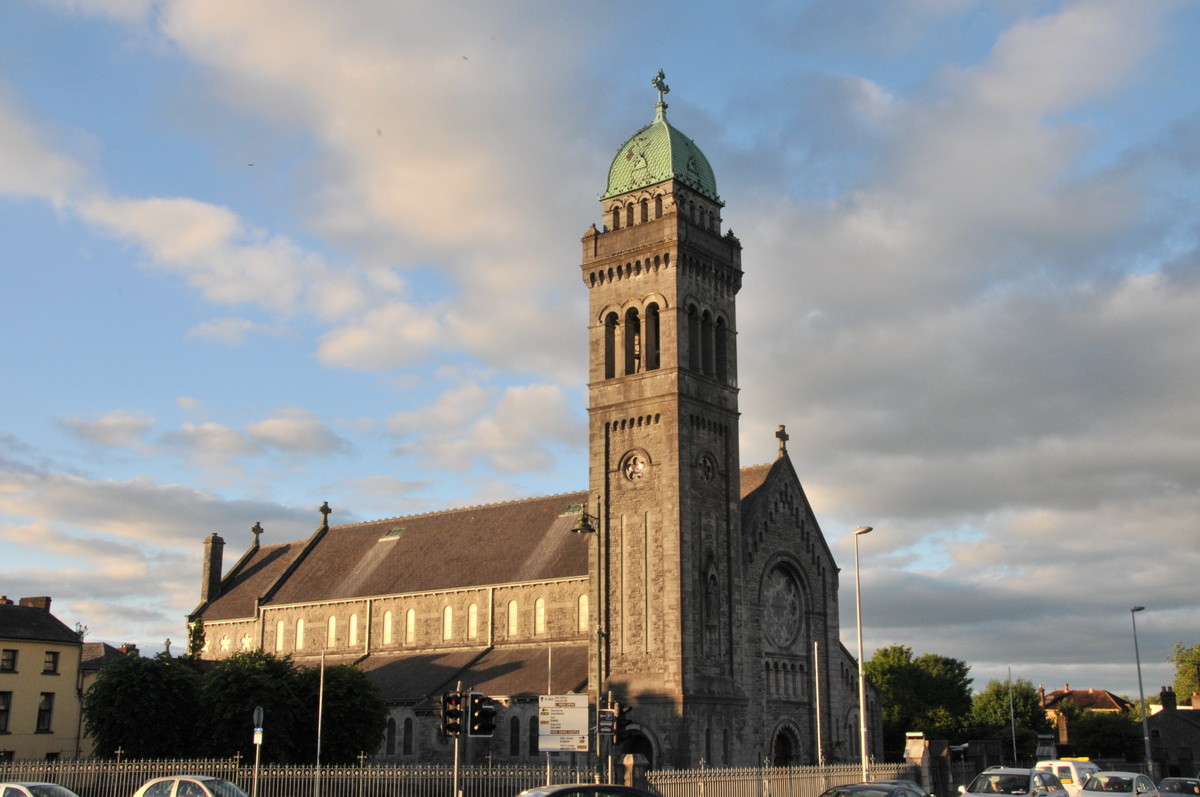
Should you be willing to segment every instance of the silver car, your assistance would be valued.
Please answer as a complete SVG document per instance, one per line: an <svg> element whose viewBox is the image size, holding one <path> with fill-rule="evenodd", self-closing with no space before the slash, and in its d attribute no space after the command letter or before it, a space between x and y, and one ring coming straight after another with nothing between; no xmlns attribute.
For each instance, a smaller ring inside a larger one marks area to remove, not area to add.
<svg viewBox="0 0 1200 797"><path fill-rule="evenodd" d="M0 784L0 797L79 797L73 791L57 784L42 782L5 782Z"/></svg>
<svg viewBox="0 0 1200 797"><path fill-rule="evenodd" d="M156 778L146 782L134 793L133 797L248 797L243 790L227 780L209 776L184 775Z"/></svg>
<svg viewBox="0 0 1200 797"><path fill-rule="evenodd" d="M994 767L982 772L966 787L960 787L960 792L966 797L991 797L995 795L1008 795L1012 797L1069 797L1055 774L1035 769Z"/></svg>
<svg viewBox="0 0 1200 797"><path fill-rule="evenodd" d="M1113 795L1127 795L1127 797L1160 797L1160 792L1151 779L1145 774L1123 771L1100 771L1089 776L1080 792L1078 797L1113 797Z"/></svg>

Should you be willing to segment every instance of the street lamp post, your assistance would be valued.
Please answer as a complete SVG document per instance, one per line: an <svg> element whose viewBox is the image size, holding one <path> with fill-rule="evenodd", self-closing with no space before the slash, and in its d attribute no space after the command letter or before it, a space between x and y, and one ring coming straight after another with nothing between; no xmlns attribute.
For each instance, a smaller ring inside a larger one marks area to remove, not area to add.
<svg viewBox="0 0 1200 797"><path fill-rule="evenodd" d="M861 598L859 571L859 537L873 530L871 526L861 526L854 531L856 619L858 654L859 739L862 776L862 781L867 781L868 775L867 728L862 631Z"/></svg>
<svg viewBox="0 0 1200 797"><path fill-rule="evenodd" d="M1146 703L1143 684L1138 645L1136 623L1136 613L1145 610L1145 606L1133 606L1131 610L1131 618L1133 629L1133 636L1135 648L1135 659L1137 670L1141 708L1141 721L1143 734L1145 758L1147 770L1147 774L1153 777L1153 768L1151 755L1150 740L1148 728Z"/></svg>
<svg viewBox="0 0 1200 797"><path fill-rule="evenodd" d="M596 771L595 778L597 783L603 782L603 760L601 756L602 737L599 719L600 715L604 673L603 662L604 643L606 638L606 632L603 621L604 579L606 575L603 566L603 543L601 531L600 502L597 498L597 510L594 527L585 505L579 519L571 530L576 533L596 535L596 585L595 594L596 642L595 739Z"/></svg>

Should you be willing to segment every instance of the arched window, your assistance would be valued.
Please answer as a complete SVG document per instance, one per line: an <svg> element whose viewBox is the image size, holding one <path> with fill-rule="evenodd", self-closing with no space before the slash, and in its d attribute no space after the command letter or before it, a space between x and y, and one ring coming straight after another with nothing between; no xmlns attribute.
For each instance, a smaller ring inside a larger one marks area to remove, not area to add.
<svg viewBox="0 0 1200 797"><path fill-rule="evenodd" d="M633 226L634 222L634 208L632 203L629 203L626 208L626 218L625 222L626 226Z"/></svg>
<svg viewBox="0 0 1200 797"><path fill-rule="evenodd" d="M535 600L534 615L534 633L538 635L546 634L545 600L540 597Z"/></svg>
<svg viewBox="0 0 1200 797"><path fill-rule="evenodd" d="M396 752L396 723L394 718L389 718L387 722L386 730L385 751L385 755L394 756Z"/></svg>
<svg viewBox="0 0 1200 797"><path fill-rule="evenodd" d="M519 634L519 609L516 601L509 601L507 609L507 632L510 639L516 638Z"/></svg>
<svg viewBox="0 0 1200 797"><path fill-rule="evenodd" d="M303 618L296 620L296 639L295 643L297 651L304 649L305 641L305 623Z"/></svg>
<svg viewBox="0 0 1200 797"><path fill-rule="evenodd" d="M614 206L611 212L611 226L614 231L620 228L620 207Z"/></svg>
<svg viewBox="0 0 1200 797"><path fill-rule="evenodd" d="M709 375L713 375L713 339L712 318L707 310L703 312L701 320L701 365L702 373Z"/></svg>
<svg viewBox="0 0 1200 797"><path fill-rule="evenodd" d="M284 629L285 625L283 620L279 620L276 625L275 646L275 651L282 651L284 648Z"/></svg>
<svg viewBox="0 0 1200 797"><path fill-rule="evenodd" d="M332 648L336 643L337 622L335 616L328 617L326 648Z"/></svg>
<svg viewBox="0 0 1200 797"><path fill-rule="evenodd" d="M584 632L588 631L590 618L589 613L589 599L587 593L580 595L577 600L577 627L579 632Z"/></svg>
<svg viewBox="0 0 1200 797"><path fill-rule="evenodd" d="M641 372L642 347L640 319L636 308L631 308L625 313L624 334L625 362L624 374L629 375Z"/></svg>
<svg viewBox="0 0 1200 797"><path fill-rule="evenodd" d="M402 754L406 756L412 756L414 751L413 738L414 723L410 716L404 719L402 739Z"/></svg>
<svg viewBox="0 0 1200 797"><path fill-rule="evenodd" d="M688 332L688 369L695 371L700 371L700 323L697 309L695 305L689 305L687 314Z"/></svg>
<svg viewBox="0 0 1200 797"><path fill-rule="evenodd" d="M661 194L655 196L655 218L660 218L663 214L663 198Z"/></svg>
<svg viewBox="0 0 1200 797"><path fill-rule="evenodd" d="M539 734L538 719L537 714L529 717L528 730L528 754L535 757L538 753L538 738Z"/></svg>
<svg viewBox="0 0 1200 797"><path fill-rule="evenodd" d="M616 312L611 312L605 318L604 324L605 328L604 333L605 356L604 363L605 370L604 379L612 379L615 375L616 335L619 320Z"/></svg>
<svg viewBox="0 0 1200 797"><path fill-rule="evenodd" d="M642 199L640 205L640 219L643 223L649 220L649 208L647 199Z"/></svg>
<svg viewBox="0 0 1200 797"><path fill-rule="evenodd" d="M476 639L478 634L478 609L476 604L472 603L468 608L467 633L468 639Z"/></svg>
<svg viewBox="0 0 1200 797"><path fill-rule="evenodd" d="M383 642L386 646L392 644L393 640L393 613L389 610L384 612L383 627Z"/></svg>
<svg viewBox="0 0 1200 797"><path fill-rule="evenodd" d="M415 639L415 609L410 609L406 611L405 622L405 642L409 644L413 643Z"/></svg>
<svg viewBox="0 0 1200 797"><path fill-rule="evenodd" d="M442 636L443 640L453 640L454 632L453 608L449 606L445 606L443 610L442 631Z"/></svg>
<svg viewBox="0 0 1200 797"><path fill-rule="evenodd" d="M715 331L715 373L717 378L724 381L729 381L728 354L728 335L725 320L718 316Z"/></svg>
<svg viewBox="0 0 1200 797"><path fill-rule="evenodd" d="M350 646L354 646L358 644L358 617L356 613L351 615L349 619L348 644Z"/></svg>
<svg viewBox="0 0 1200 797"><path fill-rule="evenodd" d="M520 722L520 718L516 716L511 716L509 726L509 753L510 757L518 757L520 754L520 737L521 731Z"/></svg>
<svg viewBox="0 0 1200 797"><path fill-rule="evenodd" d="M659 326L660 316L658 303L652 303L647 306L644 333L644 343L643 348L644 352L645 370L654 370L660 368L660 349Z"/></svg>

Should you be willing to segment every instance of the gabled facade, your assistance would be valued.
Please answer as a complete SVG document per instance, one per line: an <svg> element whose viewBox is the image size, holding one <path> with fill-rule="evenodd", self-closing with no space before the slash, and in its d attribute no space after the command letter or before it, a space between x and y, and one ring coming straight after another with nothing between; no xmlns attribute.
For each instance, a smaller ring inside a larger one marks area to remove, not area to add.
<svg viewBox="0 0 1200 797"><path fill-rule="evenodd" d="M82 644L79 635L50 613L51 598L45 596L22 598L17 605L5 596L0 596L0 760L77 758L80 754L81 714L80 687L80 664Z"/></svg>
<svg viewBox="0 0 1200 797"><path fill-rule="evenodd" d="M222 575L221 537L207 540L201 604L192 616L205 622L205 656L216 658L260 648L310 663L323 653L329 661L357 661L380 682L394 711L381 757L426 760L449 755L449 745L435 733L434 702L457 683L504 699L496 737L467 751L469 757L511 761L536 755L537 695L576 691L634 706L630 735L616 753L640 753L653 765L685 766L817 763L819 747L826 760L857 760L857 665L838 640L838 570L788 456L783 427L773 465L740 466L735 299L742 282L741 243L721 226L722 204L712 169L698 146L666 121L665 85L660 72L655 118L617 150L601 200L602 226L593 225L582 238L581 276L589 294L589 478L587 491L345 526L328 526L328 514L309 540L260 547L257 525L251 547L229 572Z"/></svg>

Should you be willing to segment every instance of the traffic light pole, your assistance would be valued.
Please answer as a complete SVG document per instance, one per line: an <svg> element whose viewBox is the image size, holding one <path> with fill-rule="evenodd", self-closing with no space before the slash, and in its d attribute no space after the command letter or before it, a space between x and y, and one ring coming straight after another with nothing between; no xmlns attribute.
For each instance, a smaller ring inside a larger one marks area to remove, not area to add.
<svg viewBox="0 0 1200 797"><path fill-rule="evenodd" d="M460 755L462 734L460 733L454 736L454 752L453 783L452 785L453 793L452 797L461 797L460 786ZM462 695L462 684L460 680L456 685L456 693Z"/></svg>

